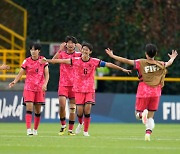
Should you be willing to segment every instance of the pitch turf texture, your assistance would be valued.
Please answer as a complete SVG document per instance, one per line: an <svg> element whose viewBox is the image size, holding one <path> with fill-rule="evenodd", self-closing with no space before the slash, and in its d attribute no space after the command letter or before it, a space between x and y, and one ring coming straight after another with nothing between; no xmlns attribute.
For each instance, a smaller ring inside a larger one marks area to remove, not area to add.
<svg viewBox="0 0 180 154"><path fill-rule="evenodd" d="M41 124L38 131L38 136L26 136L25 123L0 123L0 154L31 154L35 153L40 154L52 154L56 153L61 154L61 153L66 154L119 154L119 153L124 154L151 154L155 153L162 154L180 154L180 124L158 124L157 123L150 142L144 140L144 126L141 124L91 124L89 132L90 137L85 137L81 134L74 136L68 136L67 133L63 136L58 136L59 127L60 127L58 123Z"/></svg>

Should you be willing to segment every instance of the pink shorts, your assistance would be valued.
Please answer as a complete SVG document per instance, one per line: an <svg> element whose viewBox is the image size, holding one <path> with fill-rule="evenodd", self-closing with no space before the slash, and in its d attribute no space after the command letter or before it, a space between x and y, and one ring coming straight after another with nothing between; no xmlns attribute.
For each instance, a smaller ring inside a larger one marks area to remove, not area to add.
<svg viewBox="0 0 180 154"><path fill-rule="evenodd" d="M75 99L76 105L83 105L87 103L91 103L91 104L95 105L95 93L94 92L92 93L84 93L78 92L76 93L75 94Z"/></svg>
<svg viewBox="0 0 180 154"><path fill-rule="evenodd" d="M136 111L142 112L145 108L146 109L150 111L155 111L157 110L159 105L160 97L154 97L140 98L137 97L136 100L136 106L135 104Z"/></svg>
<svg viewBox="0 0 180 154"><path fill-rule="evenodd" d="M24 90L23 94L24 102L24 103L28 102L39 103L44 104L45 102L45 92L44 91L40 91L36 92L32 91Z"/></svg>
<svg viewBox="0 0 180 154"><path fill-rule="evenodd" d="M72 90L73 86L59 86L58 93L59 96L64 96L68 98L74 98L75 96L74 92Z"/></svg>

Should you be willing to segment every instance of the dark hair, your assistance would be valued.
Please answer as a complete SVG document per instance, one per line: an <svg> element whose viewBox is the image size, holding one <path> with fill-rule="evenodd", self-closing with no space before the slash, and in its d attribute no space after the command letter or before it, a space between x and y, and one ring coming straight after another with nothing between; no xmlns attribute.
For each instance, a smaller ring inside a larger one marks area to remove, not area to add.
<svg viewBox="0 0 180 154"><path fill-rule="evenodd" d="M89 48L90 51L94 50L93 49L93 47L90 43L84 42L82 44L82 48L85 46Z"/></svg>
<svg viewBox="0 0 180 154"><path fill-rule="evenodd" d="M35 50L41 50L41 45L39 43L33 42L31 43L30 44L30 49L32 49L34 47Z"/></svg>
<svg viewBox="0 0 180 154"><path fill-rule="evenodd" d="M66 36L65 40L66 44L68 41L71 41L76 44L78 42L76 38L73 36Z"/></svg>
<svg viewBox="0 0 180 154"><path fill-rule="evenodd" d="M156 45L152 44L146 44L145 49L146 52L149 57L152 58L155 56L156 56L157 52L157 50L158 50Z"/></svg>

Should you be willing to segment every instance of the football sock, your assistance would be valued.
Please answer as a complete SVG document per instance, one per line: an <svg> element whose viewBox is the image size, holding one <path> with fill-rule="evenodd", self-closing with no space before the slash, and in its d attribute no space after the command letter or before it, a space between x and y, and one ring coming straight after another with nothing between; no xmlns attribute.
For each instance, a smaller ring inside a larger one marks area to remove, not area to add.
<svg viewBox="0 0 180 154"><path fill-rule="evenodd" d="M146 128L146 133L151 134L153 129L154 129L155 125L154 120L153 118L149 118L147 119Z"/></svg>
<svg viewBox="0 0 180 154"><path fill-rule="evenodd" d="M42 114L36 114L35 112L34 121L34 129L37 130L40 122L40 115Z"/></svg>
<svg viewBox="0 0 180 154"><path fill-rule="evenodd" d="M32 111L26 111L25 119L26 123L26 128L29 129L31 128L32 115Z"/></svg>
<svg viewBox="0 0 180 154"><path fill-rule="evenodd" d="M72 131L74 126L75 121L70 121L69 119L69 131Z"/></svg>
<svg viewBox="0 0 180 154"><path fill-rule="evenodd" d="M60 121L62 126L65 125L66 125L66 121L65 116L64 118L60 118Z"/></svg>
<svg viewBox="0 0 180 154"><path fill-rule="evenodd" d="M85 115L84 122L84 132L88 132L89 127L91 118L90 119L90 114L86 114L88 115Z"/></svg>
<svg viewBox="0 0 180 154"><path fill-rule="evenodd" d="M83 122L83 115L81 116L77 115L78 117L78 121L81 125Z"/></svg>

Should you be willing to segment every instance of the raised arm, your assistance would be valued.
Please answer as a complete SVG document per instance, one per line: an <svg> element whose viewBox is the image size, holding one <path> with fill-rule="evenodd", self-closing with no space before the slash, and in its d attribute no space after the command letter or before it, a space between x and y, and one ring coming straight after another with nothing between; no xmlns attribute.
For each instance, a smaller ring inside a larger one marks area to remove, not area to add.
<svg viewBox="0 0 180 154"><path fill-rule="evenodd" d="M108 47L108 49L105 49L106 53L112 58L123 63L131 65L134 65L134 60L129 60L129 59L118 56L114 55L112 49L111 51Z"/></svg>
<svg viewBox="0 0 180 154"><path fill-rule="evenodd" d="M170 58L168 62L165 62L165 67L170 67L168 66L172 65L173 61L174 61L178 54L176 50L172 50L172 53L167 55L170 57Z"/></svg>
<svg viewBox="0 0 180 154"><path fill-rule="evenodd" d="M79 52L81 52L82 46L80 43L76 43L76 47L78 48Z"/></svg>
<svg viewBox="0 0 180 154"><path fill-rule="evenodd" d="M128 74L129 74L133 71L125 69L119 66L112 63L106 62L106 65L104 66L115 69L120 70Z"/></svg>
<svg viewBox="0 0 180 154"><path fill-rule="evenodd" d="M14 81L13 80L10 84L9 82L9 88L12 88L20 79L25 72L26 71L22 68L21 68L18 74L15 78Z"/></svg>
<svg viewBox="0 0 180 154"><path fill-rule="evenodd" d="M65 45L66 47L66 43L64 42L60 44L60 46L59 50L62 51L66 49ZM56 52L56 53L53 57L52 59L58 59L59 57L59 52Z"/></svg>

